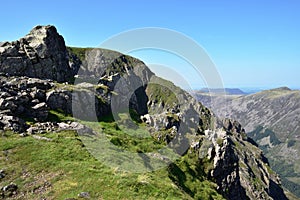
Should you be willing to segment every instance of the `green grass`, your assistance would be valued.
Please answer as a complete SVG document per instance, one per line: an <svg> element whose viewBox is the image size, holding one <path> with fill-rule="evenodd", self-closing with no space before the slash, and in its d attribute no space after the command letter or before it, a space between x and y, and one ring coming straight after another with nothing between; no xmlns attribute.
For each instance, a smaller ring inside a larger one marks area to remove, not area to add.
<svg viewBox="0 0 300 200"><path fill-rule="evenodd" d="M106 158L113 159L119 159L110 154L109 148L113 147L123 151L135 153L139 152L155 152L159 149L163 148L165 144L156 140L150 136L144 137L137 137L138 134L146 133L146 127L139 123L135 130L120 127L118 123L109 120L100 122L83 122L88 126L102 133L106 140L101 147L105 150L104 158L95 159L92 149L92 144L99 146L98 136L79 136L75 131L63 131L59 132L42 134L41 136L52 139L51 141L39 140L29 136L24 138L9 132L4 132L0 140L0 169L5 169L7 176L0 183L0 188L14 181L19 187L17 196L12 197L12 199L39 199L43 198L52 199L57 199L76 198L80 192L89 192L92 199L223 199L216 191L216 185L207 179L205 167L207 165L199 160L197 152L189 152L184 156L176 160L173 164L160 167L153 171L148 172L136 173L132 169L139 168L135 164L138 160L129 159L129 163L134 163L133 167L127 172L120 170L119 166L115 166L102 160ZM66 116L56 111L50 111L53 120L64 121L73 120L71 116ZM155 168L156 163L151 161L139 164ZM147 161L147 154L143 154L141 160ZM122 156L122 152L117 153Z"/></svg>
<svg viewBox="0 0 300 200"><path fill-rule="evenodd" d="M148 85L147 89L147 93L152 94L150 97L152 101L157 102L161 102L165 105L171 106L172 107L173 105L178 103L176 96L177 95L168 88L158 84L154 84L152 83Z"/></svg>
<svg viewBox="0 0 300 200"><path fill-rule="evenodd" d="M217 141L217 143L221 148L223 145L223 139L221 138L217 138L216 143Z"/></svg>
<svg viewBox="0 0 300 200"><path fill-rule="evenodd" d="M149 100L149 101L156 102L160 102L164 105L162 106L173 107L176 105L180 104L185 101L184 100L185 96L184 92L178 87L173 84L172 82L162 79L158 77L152 77L152 78L146 89L146 93L148 94Z"/></svg>
<svg viewBox="0 0 300 200"><path fill-rule="evenodd" d="M114 170L103 165L92 157L83 147L76 134L69 132L63 132L59 133L54 133L43 135L54 139L52 142L40 141L31 137L21 138L17 136L11 136L1 139L1 152L5 151L9 151L8 156L1 154L1 158L0 167L6 169L8 175L1 184L4 185L12 181L18 184L21 191L26 192L38 187L35 183L33 187L26 187L43 174L50 177L47 181L51 182L51 188L40 197L50 197L56 199L61 199L75 197L82 191L88 191L93 198L116 199L126 199L138 195L137 191L141 192L140 195L146 197L149 190L154 193L156 188L157 192L156 197L170 196L173 197L172 192L180 197L180 193L176 192L175 188L170 188L171 192L159 192L159 187L139 185L137 181L139 175L135 174L125 174L114 172ZM30 175L28 178L23 176L27 171ZM42 186L42 180L40 180Z"/></svg>
<svg viewBox="0 0 300 200"><path fill-rule="evenodd" d="M46 198L55 199L76 198L79 193L85 191L89 192L93 199L190 199L194 198L203 199L219 199L222 197L216 193L214 184L204 179L204 177L201 171L194 162L196 159L185 156L180 160L166 168L163 168L153 172L145 173L122 172L104 165L98 161L87 151L76 132L70 131L65 131L57 133L48 133L41 136L53 139L49 141L38 140L32 137L22 137L9 133L4 134L0 141L0 168L5 170L7 175L1 182L1 187L13 181L19 186L19 195L24 194L27 199L35 199ZM38 189L44 187L47 181L51 185L42 192L37 193ZM23 196L18 199L24 199ZM101 125L111 126L106 124Z"/></svg>
<svg viewBox="0 0 300 200"><path fill-rule="evenodd" d="M71 121L75 121L75 117L74 119L71 115L66 115L62 112L64 111L53 110L49 110L48 118L47 121L54 122L62 122Z"/></svg>
<svg viewBox="0 0 300 200"><path fill-rule="evenodd" d="M151 152L158 149L163 148L164 144L154 139L149 133L144 126L136 126L135 130L120 126L115 122L102 122L98 123L92 122L85 122L83 123L95 130L100 130L105 133L106 138L115 145L122 149L127 150L131 152Z"/></svg>
<svg viewBox="0 0 300 200"><path fill-rule="evenodd" d="M86 53L87 50L91 50L94 48L83 48L71 47L67 47L68 50L74 54L82 61L86 60L85 59Z"/></svg>

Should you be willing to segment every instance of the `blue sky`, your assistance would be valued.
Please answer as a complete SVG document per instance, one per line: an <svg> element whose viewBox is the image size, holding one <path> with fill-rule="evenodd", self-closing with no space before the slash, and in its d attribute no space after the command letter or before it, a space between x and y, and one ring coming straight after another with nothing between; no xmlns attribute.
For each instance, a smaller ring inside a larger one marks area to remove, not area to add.
<svg viewBox="0 0 300 200"><path fill-rule="evenodd" d="M185 1L179 0L131 0L123 1L119 0L101 1L72 1L66 0L38 1L29 0L25 1L2 1L0 5L1 9L0 14L0 41L16 40L29 32L32 27L39 24L53 24L64 37L67 45L72 46L86 46L95 47L111 36L130 29L146 27L160 27L175 30L184 34L191 38L204 48L215 64L221 76L226 87L259 87L266 88L271 87L288 86L294 88L300 88L300 11L300 1L296 0L249 0L239 1L189 0ZM165 55L160 52L145 52L132 53L147 63L160 63L170 66L180 74L188 71L183 63L170 55ZM201 87L203 81L187 76L193 87Z"/></svg>

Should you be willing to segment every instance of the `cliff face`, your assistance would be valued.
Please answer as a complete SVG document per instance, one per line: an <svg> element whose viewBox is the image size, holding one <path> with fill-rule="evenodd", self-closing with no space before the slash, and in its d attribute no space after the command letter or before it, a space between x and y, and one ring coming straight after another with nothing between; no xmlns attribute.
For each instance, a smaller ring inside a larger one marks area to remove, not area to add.
<svg viewBox="0 0 300 200"><path fill-rule="evenodd" d="M17 41L11 42L6 42L0 45L0 72L6 73L11 76L25 76L43 79L51 79L60 82L64 82L68 81L73 77L74 73L70 67L65 44L64 40L62 36L58 34L56 28L53 26L37 26L27 35L23 38Z"/></svg>
<svg viewBox="0 0 300 200"><path fill-rule="evenodd" d="M203 169L205 173L205 179L217 184L217 191L228 199L285 199L278 176L269 169L268 163L258 148L252 144L239 123L228 120L221 120L217 118L205 107L194 99L186 92L177 87L172 83L155 76L144 63L134 58L110 50L98 49L66 48L62 38L53 26L38 26L32 30L30 34L16 42L2 44L0 48L0 69L1 73L0 98L0 127L5 130L12 130L26 136L37 132L54 131L64 126L51 117L52 111L57 111L72 115L75 107L80 116L73 116L85 120L93 119L89 111L95 107L96 117L100 120L116 111L120 112L129 107L134 114L137 122L147 124L153 140L165 142L181 155L195 155L194 161L199 169ZM75 84L58 83L72 80ZM72 125L64 125L70 128L79 127Z"/></svg>
<svg viewBox="0 0 300 200"><path fill-rule="evenodd" d="M238 96L230 95L225 96L221 95L209 96L203 93L198 93L196 97L201 102L212 109L218 116L231 118L239 121L247 131L248 136L254 139L269 160L273 170L280 174L284 186L292 192L296 194L300 197L300 183L299 179L300 175L299 165L300 161L300 156L299 152L300 148L300 142L299 138L300 130L299 126L300 122L298 117L300 113L300 91L284 87L275 89L262 91L254 94ZM299 177L297 178L290 178L292 177Z"/></svg>

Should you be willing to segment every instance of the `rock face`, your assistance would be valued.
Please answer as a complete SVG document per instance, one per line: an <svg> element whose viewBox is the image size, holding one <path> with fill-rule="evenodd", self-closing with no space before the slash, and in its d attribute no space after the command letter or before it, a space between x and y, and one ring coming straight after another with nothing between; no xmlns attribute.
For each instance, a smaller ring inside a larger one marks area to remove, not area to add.
<svg viewBox="0 0 300 200"><path fill-rule="evenodd" d="M15 42L2 44L0 48L0 68L2 73L0 77L0 128L5 130L10 129L23 135L64 130L76 130L81 134L94 135L92 130L79 123L69 121L63 122L53 116L52 112L58 112L64 115L71 115L82 120L94 120L101 119L115 113L122 113L129 110L131 117L135 119L135 124L141 120L147 124L153 139L165 141L173 150L181 155L185 155L189 152L193 152L200 169L203 162L210 166L206 171L207 179L218 185L218 192L228 199L285 199L278 176L269 170L267 162L258 148L252 144L239 123L228 120L223 121L214 116L211 111L198 102L190 95L170 82L155 76L142 61L113 51L100 49L66 48L62 38L53 26L37 26L26 37ZM56 83L70 81L73 77L75 79L74 84L62 83ZM44 136L34 138L45 140ZM130 125L129 120L125 120L126 125ZM31 124L24 122L30 120Z"/></svg>
<svg viewBox="0 0 300 200"><path fill-rule="evenodd" d="M220 187L222 192L224 192L226 197L230 199L287 199L284 194L282 188L279 187L280 181L277 175L270 173L269 163L262 153L262 151L254 146L249 142L245 132L239 123L231 121L227 119L223 121L223 126L226 130L230 130L231 135L225 132L227 131L221 131L210 134L206 131L206 136L210 137L213 144L213 148L214 156L213 160L214 164L214 168L211 172L212 177L216 178L217 183ZM230 123L230 129L226 128ZM230 192L226 192L227 189Z"/></svg>
<svg viewBox="0 0 300 200"><path fill-rule="evenodd" d="M117 52L94 48L94 49L68 48L71 66L76 69L79 68L77 75L78 78L75 79L75 84L79 83L83 81L99 85L97 91L104 100L110 104L111 99L110 90L119 95L114 98L112 103L115 110L120 110L129 103L131 109L134 109L139 115L146 114L148 111L147 104L148 98L145 92L146 86L150 81L151 77L154 75L143 62L135 58Z"/></svg>
<svg viewBox="0 0 300 200"><path fill-rule="evenodd" d="M25 76L43 79L50 79L62 82L70 81L74 74L74 70L70 68L68 56L65 44L63 37L58 34L56 28L53 26L36 26L29 34L17 41L3 43L0 47L0 72L2 72L12 76Z"/></svg>
<svg viewBox="0 0 300 200"><path fill-rule="evenodd" d="M246 133L238 122L225 119L218 122L217 128L213 130L205 130L202 137L199 138L195 137L190 148L192 152L196 152L199 156L201 166L202 165L206 165L203 160L209 161L210 165L207 172L210 177L215 180L218 186L218 191L227 199L287 199L283 191L279 177L270 170L269 163L262 153L262 151L252 144L251 139L247 137Z"/></svg>
<svg viewBox="0 0 300 200"><path fill-rule="evenodd" d="M16 194L18 189L18 186L14 183L9 183L11 184L4 186L5 187L1 188L0 193L1 191L0 196L2 196L3 198L7 197L7 198L12 196Z"/></svg>
<svg viewBox="0 0 300 200"><path fill-rule="evenodd" d="M46 93L46 102L49 107L54 110L56 110L61 109L63 112L67 114L71 114L72 112L72 105L71 101L72 99L72 95L71 91L65 90L53 90Z"/></svg>
<svg viewBox="0 0 300 200"><path fill-rule="evenodd" d="M46 98L46 91L54 86L51 81L45 81L38 79L34 78L20 77L9 77L0 75L0 122L4 129L10 129L17 132L23 132L27 127L24 120L20 118L31 118L37 121L45 121L48 116L48 107L45 102Z"/></svg>
<svg viewBox="0 0 300 200"><path fill-rule="evenodd" d="M4 178L6 175L4 170L2 168L0 171L0 180Z"/></svg>
<svg viewBox="0 0 300 200"><path fill-rule="evenodd" d="M0 75L0 128L6 130L10 130L21 133L26 132L32 133L41 132L53 131L52 125L48 123L44 124L49 127L44 129L40 122L46 122L52 119L49 118L49 111L54 110L65 113L65 115L72 114L72 108L74 105L74 109L78 114L78 118L83 119L90 119L89 113L91 110L95 112L95 117L101 118L101 116L109 115L110 109L107 103L100 96L107 97L110 92L103 93L102 89L94 90L90 90L77 86L67 84L63 85L57 83L50 80L43 80L35 78L21 77L9 77L5 75ZM39 123L38 129L43 131L38 131L36 127L32 130L26 122L32 122Z"/></svg>
<svg viewBox="0 0 300 200"><path fill-rule="evenodd" d="M299 179L290 179L290 177L300 177L300 171L298 166L300 162L300 125L299 117L300 113L300 91L283 87L270 90L263 91L253 94L240 96L230 95L225 96L219 95L209 96L203 93L196 94L196 98L214 111L218 116L231 118L239 121L246 130L249 137L253 138L262 150L263 149L264 153L269 160L271 166L275 171L281 175L282 181L284 186L299 197L300 197L300 184Z"/></svg>

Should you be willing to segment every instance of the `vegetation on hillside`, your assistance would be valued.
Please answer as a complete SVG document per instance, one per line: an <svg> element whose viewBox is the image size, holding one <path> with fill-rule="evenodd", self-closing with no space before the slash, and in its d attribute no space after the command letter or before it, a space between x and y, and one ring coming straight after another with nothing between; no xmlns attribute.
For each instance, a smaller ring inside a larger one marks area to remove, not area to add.
<svg viewBox="0 0 300 200"><path fill-rule="evenodd" d="M0 143L0 169L4 169L7 175L0 181L1 187L14 181L18 186L18 193L10 199L39 199L43 198L56 199L77 198L79 193L87 191L92 199L223 199L217 192L215 184L206 179L204 166L197 160L197 154L191 152L179 159L174 163L166 167L152 172L144 173L125 172L105 165L90 154L81 137L74 131L60 131L37 135L46 139L38 139L32 136L24 137L8 132L2 132ZM113 122L106 122L85 122L91 127L98 128L100 127L111 143L129 151L136 152L148 152L162 147L164 144L151 138L137 139L125 133ZM73 119L69 116L65 116L57 111L51 111L51 116L53 120L65 121ZM144 130L140 124L138 132Z"/></svg>

